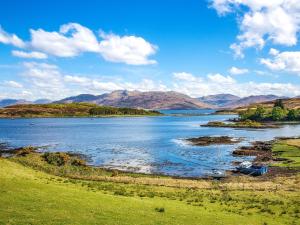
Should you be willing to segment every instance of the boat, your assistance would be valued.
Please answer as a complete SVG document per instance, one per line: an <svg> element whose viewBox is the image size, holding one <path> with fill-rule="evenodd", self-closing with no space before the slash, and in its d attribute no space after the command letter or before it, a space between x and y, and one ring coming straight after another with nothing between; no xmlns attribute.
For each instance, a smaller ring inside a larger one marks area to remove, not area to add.
<svg viewBox="0 0 300 225"><path fill-rule="evenodd" d="M225 171L221 171L216 169L212 169L212 173L211 171L210 176L211 177L215 179L219 179L227 177L226 176L226 175Z"/></svg>
<svg viewBox="0 0 300 225"><path fill-rule="evenodd" d="M250 162L246 161L244 162L243 162L236 168L238 172L249 175L255 176L259 176L264 174L268 172L268 166L264 165L254 165Z"/></svg>

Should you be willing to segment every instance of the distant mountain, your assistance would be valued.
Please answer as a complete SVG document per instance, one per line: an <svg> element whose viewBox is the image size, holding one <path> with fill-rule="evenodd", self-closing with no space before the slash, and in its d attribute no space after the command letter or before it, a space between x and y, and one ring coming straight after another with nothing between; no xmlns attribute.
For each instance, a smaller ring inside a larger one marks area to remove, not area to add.
<svg viewBox="0 0 300 225"><path fill-rule="evenodd" d="M0 100L0 108L2 108L8 106L20 104L47 104L52 102L51 100L47 99L40 99L33 101L28 101L24 99L4 99Z"/></svg>
<svg viewBox="0 0 300 225"><path fill-rule="evenodd" d="M57 103L65 103L82 102L87 102L96 103L96 101L100 99L102 95L94 96L96 95L86 94L81 94L77 96L73 96L54 102Z"/></svg>
<svg viewBox="0 0 300 225"><path fill-rule="evenodd" d="M300 109L300 97L295 97L293 98L283 98L282 101L285 107L289 109ZM262 106L269 109L273 108L275 101L276 100L274 100L270 101L262 102L258 103L254 103L246 106L242 106L235 109L235 110L240 111L246 110L248 108L256 108L258 106Z"/></svg>
<svg viewBox="0 0 300 225"><path fill-rule="evenodd" d="M237 101L233 101L228 103L224 105L223 104L223 108L234 108L247 106L253 104L254 104L271 101L281 98L285 98L287 97L282 97L274 95L257 95L255 96L250 96L238 99Z"/></svg>
<svg viewBox="0 0 300 225"><path fill-rule="evenodd" d="M47 104L53 102L51 100L47 99L38 99L32 102L34 104Z"/></svg>
<svg viewBox="0 0 300 225"><path fill-rule="evenodd" d="M211 95L205 96L198 98L201 101L208 104L214 105L219 107L223 107L225 105L229 104L233 102L235 102L241 99L240 97L230 94L219 94L215 95Z"/></svg>
<svg viewBox="0 0 300 225"><path fill-rule="evenodd" d="M188 109L211 108L215 106L202 102L197 99L192 98L188 96L174 91L164 92L154 91L150 92L130 91L122 90L120 91L114 91L110 93L96 96L92 95L84 94L63 99L56 102L59 103L86 102L95 103L99 105L104 105L108 106L121 107L140 108L147 109Z"/></svg>
<svg viewBox="0 0 300 225"><path fill-rule="evenodd" d="M24 99L3 99L1 100L0 101L0 107L4 107L17 104L28 104L32 102L27 101Z"/></svg>

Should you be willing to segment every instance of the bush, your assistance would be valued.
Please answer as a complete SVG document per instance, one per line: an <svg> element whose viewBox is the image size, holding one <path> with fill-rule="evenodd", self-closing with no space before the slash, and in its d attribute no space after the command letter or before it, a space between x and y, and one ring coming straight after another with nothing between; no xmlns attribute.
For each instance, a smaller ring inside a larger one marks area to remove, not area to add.
<svg viewBox="0 0 300 225"><path fill-rule="evenodd" d="M17 156L25 156L31 153L35 152L36 148L31 146L27 146L29 147L23 147L17 150L16 153Z"/></svg>
<svg viewBox="0 0 300 225"><path fill-rule="evenodd" d="M112 175L110 176L115 177L119 175L119 171L117 170L112 170Z"/></svg>
<svg viewBox="0 0 300 225"><path fill-rule="evenodd" d="M300 115L298 111L294 109L292 109L288 112L287 117L287 119L290 121L294 121L298 119Z"/></svg>
<svg viewBox="0 0 300 225"><path fill-rule="evenodd" d="M46 159L44 160L50 164L58 166L62 166L66 164L70 161L70 156L66 153L59 152L55 153L51 153L47 152L48 153L44 153L43 158Z"/></svg>
<svg viewBox="0 0 300 225"><path fill-rule="evenodd" d="M166 212L164 211L166 210L162 207L158 208L159 207L155 208L155 211L162 213Z"/></svg>
<svg viewBox="0 0 300 225"><path fill-rule="evenodd" d="M71 165L74 166L86 166L86 161L78 158L72 158L71 161Z"/></svg>

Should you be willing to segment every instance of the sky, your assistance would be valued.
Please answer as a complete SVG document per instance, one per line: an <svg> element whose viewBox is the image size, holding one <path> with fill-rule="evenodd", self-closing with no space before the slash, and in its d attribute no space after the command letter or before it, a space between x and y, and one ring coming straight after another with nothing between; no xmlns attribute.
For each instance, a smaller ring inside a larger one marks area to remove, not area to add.
<svg viewBox="0 0 300 225"><path fill-rule="evenodd" d="M25 1L12 0L0 2L0 99L11 98L32 100L44 98L56 100L75 95L86 93L98 95L116 90L165 91L177 91L195 97L215 94L228 93L243 97L251 95L272 94L291 97L300 95L300 46L299 42L300 22L300 0L147 0L79 0L75 1L71 0L29 0Z"/></svg>

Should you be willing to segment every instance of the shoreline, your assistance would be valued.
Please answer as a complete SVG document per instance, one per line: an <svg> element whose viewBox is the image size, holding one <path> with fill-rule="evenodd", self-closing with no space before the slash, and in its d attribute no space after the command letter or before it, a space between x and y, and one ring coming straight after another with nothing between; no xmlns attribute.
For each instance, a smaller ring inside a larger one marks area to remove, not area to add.
<svg viewBox="0 0 300 225"><path fill-rule="evenodd" d="M236 157L245 156L251 156L256 157L252 161L253 164L265 164L270 166L270 168L277 167L272 164L274 163L287 161L279 157L277 161L276 158L278 157L273 157L272 149L274 144L282 140L300 139L300 137L279 137L269 141L259 142L261 141L252 142L250 146L241 146L237 149L233 150L231 154ZM163 179L194 180L212 180L218 178L213 175L193 176L169 175L162 173L148 173L115 168L109 168L105 166L99 166L88 164L88 156L74 152L56 152L57 153L66 154L84 161L84 167L91 170L95 170L104 171L111 174L116 173L121 176L136 177L143 177L151 179ZM0 158L9 158L16 159L22 162L22 159L26 158L26 155L35 154L40 158L48 151L41 151L41 149L46 149L42 147L30 147L11 148L5 144L1 143L0 150ZM223 180L229 179L236 175L236 170L226 170L225 172L226 176L222 177L222 181ZM287 172L300 172L300 167L295 169ZM230 164L238 166L237 162L233 161ZM50 152L51 154L55 152ZM279 172L281 172L279 167ZM277 174L272 174L275 176Z"/></svg>

